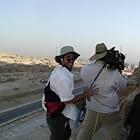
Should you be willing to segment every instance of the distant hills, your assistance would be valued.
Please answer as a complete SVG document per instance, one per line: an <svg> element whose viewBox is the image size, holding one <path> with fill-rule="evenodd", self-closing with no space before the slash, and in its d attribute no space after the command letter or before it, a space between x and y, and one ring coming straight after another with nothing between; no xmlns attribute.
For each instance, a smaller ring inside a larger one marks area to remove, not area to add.
<svg viewBox="0 0 140 140"><path fill-rule="evenodd" d="M39 64L43 65L54 66L57 64L54 59L55 58L45 57L39 57L25 56L21 56L17 54L13 53L6 53L0 52L0 65L13 64L18 64L33 65ZM81 66L82 62L79 60L75 62L76 66Z"/></svg>
<svg viewBox="0 0 140 140"><path fill-rule="evenodd" d="M0 52L0 62L1 66L2 64L4 65L5 63L10 64L19 64L32 65L36 64L51 65L55 65L56 63L53 59L45 57L39 57L25 56L21 56L17 54L11 53L4 53Z"/></svg>

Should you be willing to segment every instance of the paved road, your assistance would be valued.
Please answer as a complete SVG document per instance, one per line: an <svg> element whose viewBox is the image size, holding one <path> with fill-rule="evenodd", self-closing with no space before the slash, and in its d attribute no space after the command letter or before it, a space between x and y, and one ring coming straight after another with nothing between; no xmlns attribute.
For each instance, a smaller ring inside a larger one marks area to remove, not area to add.
<svg viewBox="0 0 140 140"><path fill-rule="evenodd" d="M0 126L4 124L9 121L12 121L25 115L37 110L41 108L41 100L36 100L38 101L35 101L31 103L26 104L21 106L10 109L6 111L1 112L0 115ZM74 94L80 94L81 91L82 93L84 86L81 86L74 89Z"/></svg>
<svg viewBox="0 0 140 140"><path fill-rule="evenodd" d="M24 118L8 125L9 126L5 126L1 128L0 129L0 140L49 140L49 134L50 136L49 130L47 125L44 111L40 111L35 113L30 116ZM76 132L75 129L71 139L69 140L74 140L75 134L76 136Z"/></svg>
<svg viewBox="0 0 140 140"><path fill-rule="evenodd" d="M7 121L11 121L16 119L20 117L25 115L26 113L26 115L32 112L33 111L37 110L37 109L41 108L41 100L37 100L39 101L35 101L31 103L27 104L14 108L10 109L6 111L1 112L0 115L0 125L1 125L7 122Z"/></svg>
<svg viewBox="0 0 140 140"><path fill-rule="evenodd" d="M25 117L14 122L9 124L2 127L0 127L0 140L49 140L49 130L46 121L45 112L40 110L27 117ZM14 118L15 116L13 115L19 115L17 114L24 115L19 113L25 113L25 110L27 110L30 112L33 108L36 109L41 107L40 101L39 101L29 106L29 104L28 104L22 107L22 109L20 108L15 108L14 111L9 110L8 113L4 114L4 113L5 112L1 112L0 118L0 122L2 122L11 118L12 117ZM82 91L84 87L85 86L82 86L75 89L74 94L80 94ZM71 139L69 140L74 140L77 133L78 129L73 129L73 133ZM1 114L3 113L3 115Z"/></svg>

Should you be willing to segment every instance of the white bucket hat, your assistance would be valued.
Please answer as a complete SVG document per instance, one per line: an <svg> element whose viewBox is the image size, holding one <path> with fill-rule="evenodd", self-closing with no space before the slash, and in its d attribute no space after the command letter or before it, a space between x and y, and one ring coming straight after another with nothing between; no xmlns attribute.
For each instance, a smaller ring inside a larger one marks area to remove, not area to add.
<svg viewBox="0 0 140 140"><path fill-rule="evenodd" d="M105 44L103 43L98 44L96 45L95 54L88 59L92 61L94 60L97 60L103 58L105 55L106 57L107 52L107 48Z"/></svg>
<svg viewBox="0 0 140 140"><path fill-rule="evenodd" d="M71 46L65 46L61 48L60 55L56 56L55 57L56 62L60 63L60 58L66 54L69 53L73 53L74 55L75 60L76 59L81 55L79 54L76 52L75 52L73 47Z"/></svg>

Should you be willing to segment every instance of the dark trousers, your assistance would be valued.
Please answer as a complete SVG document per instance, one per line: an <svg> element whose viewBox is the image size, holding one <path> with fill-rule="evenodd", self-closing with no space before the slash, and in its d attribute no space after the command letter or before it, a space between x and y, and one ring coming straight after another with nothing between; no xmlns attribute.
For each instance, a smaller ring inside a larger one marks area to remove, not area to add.
<svg viewBox="0 0 140 140"><path fill-rule="evenodd" d="M51 134L50 136L50 140L69 140L71 133L71 131L68 120L66 117L61 114L56 117L53 117L47 116L47 120L48 126L50 130Z"/></svg>

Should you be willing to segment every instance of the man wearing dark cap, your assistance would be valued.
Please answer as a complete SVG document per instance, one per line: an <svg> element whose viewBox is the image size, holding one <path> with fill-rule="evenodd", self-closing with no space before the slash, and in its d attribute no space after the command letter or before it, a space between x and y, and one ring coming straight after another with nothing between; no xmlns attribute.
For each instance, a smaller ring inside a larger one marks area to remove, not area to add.
<svg viewBox="0 0 140 140"><path fill-rule="evenodd" d="M71 72L72 69L75 61L80 55L76 52L74 50L72 46L65 46L61 48L60 55L56 56L55 59L58 64L59 62L59 64L52 72L49 78L47 85L46 84L47 89L44 95L45 95L43 99L44 106L47 111L47 120L48 126L50 130L51 134L50 136L50 140L68 140L71 134L71 130L69 124L69 120L76 120L77 110L75 103L84 99L92 96L96 93L98 89L91 88L89 89L81 95L75 96L72 93L74 89L74 84L73 75ZM58 103L58 102L62 103L64 105L60 112L57 114L52 111L54 103ZM51 99L51 104L49 104L50 102ZM52 102L53 100L53 104L52 106Z"/></svg>

